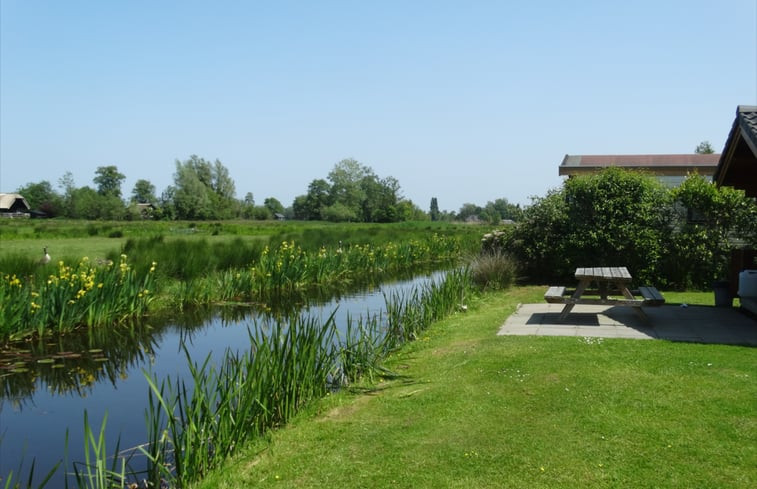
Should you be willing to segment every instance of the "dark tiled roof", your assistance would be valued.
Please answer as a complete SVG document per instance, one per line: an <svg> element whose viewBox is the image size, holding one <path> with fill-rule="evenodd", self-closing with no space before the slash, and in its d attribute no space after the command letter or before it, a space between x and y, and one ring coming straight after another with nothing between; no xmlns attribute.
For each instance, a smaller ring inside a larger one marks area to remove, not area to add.
<svg viewBox="0 0 757 489"><path fill-rule="evenodd" d="M754 167L757 162L757 106L739 105L737 109L735 118L716 171L713 179L720 185L732 185L754 190L757 186L754 182ZM745 178L753 181L740 181Z"/></svg>
<svg viewBox="0 0 757 489"><path fill-rule="evenodd" d="M612 166L642 168L671 167L716 167L720 158L720 154L663 154L661 155L566 155L561 166L566 167L608 167Z"/></svg>

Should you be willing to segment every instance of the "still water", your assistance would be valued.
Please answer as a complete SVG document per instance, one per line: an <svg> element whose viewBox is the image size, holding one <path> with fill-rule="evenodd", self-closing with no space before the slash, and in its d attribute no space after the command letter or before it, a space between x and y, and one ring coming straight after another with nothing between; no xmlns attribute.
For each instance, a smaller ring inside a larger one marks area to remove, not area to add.
<svg viewBox="0 0 757 489"><path fill-rule="evenodd" d="M0 382L0 486L11 469L18 478L18 469L23 460L24 475L35 458L35 473L39 478L64 457L66 433L68 432L68 459L75 461L83 461L83 418L86 409L93 430L98 431L103 418L107 416L106 436L108 453L112 453L119 438L121 450L145 443L146 433L144 414L149 388L144 373L162 378L185 378L189 375L185 348L194 362L202 363L208 355L218 361L226 350L247 350L249 346L249 331L267 318L259 312L236 310L232 315L228 309L215 311L202 318L187 318L158 327L140 326L127 333L116 331L99 333L95 336L62 338L44 345L31 345L1 358ZM303 306L301 314L325 321L333 312L338 330L343 331L348 318L382 314L385 309L385 296L406 292L442 277L444 272L436 272L401 281L386 283L378 287L327 301ZM60 468L50 487L62 485Z"/></svg>

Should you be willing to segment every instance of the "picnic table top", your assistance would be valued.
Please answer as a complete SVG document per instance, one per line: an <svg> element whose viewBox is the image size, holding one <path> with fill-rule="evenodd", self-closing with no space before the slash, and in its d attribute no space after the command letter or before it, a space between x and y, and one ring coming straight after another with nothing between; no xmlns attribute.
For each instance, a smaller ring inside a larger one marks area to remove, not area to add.
<svg viewBox="0 0 757 489"><path fill-rule="evenodd" d="M626 267L589 267L587 268L577 268L575 274L575 278L580 279L606 280L623 282L632 280L631 275Z"/></svg>

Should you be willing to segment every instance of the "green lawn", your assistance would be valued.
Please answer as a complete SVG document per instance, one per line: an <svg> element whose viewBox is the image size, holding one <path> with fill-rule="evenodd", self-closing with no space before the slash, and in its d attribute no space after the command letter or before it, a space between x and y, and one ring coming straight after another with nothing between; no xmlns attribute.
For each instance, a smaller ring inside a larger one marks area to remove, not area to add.
<svg viewBox="0 0 757 489"><path fill-rule="evenodd" d="M245 450L226 466L210 475L199 487L497 487L532 488L638 487L757 488L757 353L754 348L635 340L556 337L498 337L494 333L519 302L541 302L544 287L526 287L487 295L471 304L466 313L459 313L432 326L421 338L390 358L388 366L403 377L329 396L284 428ZM669 302L706 302L707 294L667 295Z"/></svg>

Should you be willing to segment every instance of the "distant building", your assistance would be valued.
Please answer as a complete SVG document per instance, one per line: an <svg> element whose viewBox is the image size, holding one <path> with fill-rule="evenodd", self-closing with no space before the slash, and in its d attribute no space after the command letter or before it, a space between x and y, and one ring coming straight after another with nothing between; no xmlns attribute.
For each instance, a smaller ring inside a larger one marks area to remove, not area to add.
<svg viewBox="0 0 757 489"><path fill-rule="evenodd" d="M747 196L757 197L757 106L748 106L742 105L737 107L736 116L727 140L716 171L714 175L714 180L718 186L729 186L744 190Z"/></svg>
<svg viewBox="0 0 757 489"><path fill-rule="evenodd" d="M680 185L689 174L696 173L711 180L718 166L721 154L663 154L661 155L566 155L559 167L559 175L570 177L595 173L609 167L616 167L644 171L654 176L666 186L673 187Z"/></svg>
<svg viewBox="0 0 757 489"><path fill-rule="evenodd" d="M30 206L23 196L19 194L0 193L0 217L10 217L8 218L24 217L28 218L30 215Z"/></svg>

